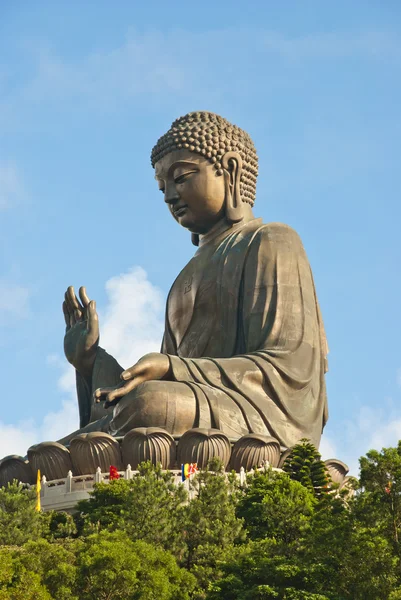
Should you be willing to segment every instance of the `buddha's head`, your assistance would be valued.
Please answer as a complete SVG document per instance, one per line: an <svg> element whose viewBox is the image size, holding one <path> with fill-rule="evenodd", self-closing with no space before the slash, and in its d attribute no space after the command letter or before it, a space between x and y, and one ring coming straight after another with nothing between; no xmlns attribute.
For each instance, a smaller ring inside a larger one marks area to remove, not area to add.
<svg viewBox="0 0 401 600"><path fill-rule="evenodd" d="M186 228L194 234L205 234L220 221L224 219L231 224L241 221L246 213L250 211L255 199L258 162L254 145L250 137L246 132L219 116L208 112L192 112L176 120L167 133L160 138L152 151L151 158L152 165L155 169L155 177L173 216L179 224Z"/></svg>

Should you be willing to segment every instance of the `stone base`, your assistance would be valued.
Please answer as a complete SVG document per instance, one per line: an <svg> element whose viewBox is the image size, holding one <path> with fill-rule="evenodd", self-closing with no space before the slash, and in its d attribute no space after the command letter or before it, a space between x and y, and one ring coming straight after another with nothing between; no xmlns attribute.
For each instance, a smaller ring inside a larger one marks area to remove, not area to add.
<svg viewBox="0 0 401 600"><path fill-rule="evenodd" d="M123 461L125 466L130 465L135 470L141 462L150 461L154 464L160 463L163 469L171 469L175 467L176 463L176 443L173 437L167 432L160 428L150 427L152 428L137 428L132 430L125 435L122 442L122 451Z"/></svg>
<svg viewBox="0 0 401 600"><path fill-rule="evenodd" d="M231 455L230 468L238 473L242 467L247 471L259 466L267 461L273 467L277 467L280 459L280 443L274 438L257 434L250 434L242 437L234 444Z"/></svg>
<svg viewBox="0 0 401 600"><path fill-rule="evenodd" d="M212 458L219 458L226 468L239 472L261 467L267 463L276 468L282 468L285 461L291 453L291 449L281 451L279 442L273 438L256 434L245 435L232 445L224 433L216 429L193 429L188 431L176 442L169 433L159 428L137 428L128 432L120 442L102 431L76 435L71 441L69 449L56 442L45 442L31 447L28 451L28 460L18 456L9 456L0 461L0 487L15 479L23 483L31 484L35 482L38 469L48 480L64 480L70 472L75 476L93 475L97 471L107 473L112 465L120 472L125 468L137 468L138 464L146 460L156 463L161 463L163 469L180 468L183 463L197 463L198 468L204 469ZM344 486L347 480L348 467L339 460L331 459L325 462L332 481L340 486Z"/></svg>
<svg viewBox="0 0 401 600"><path fill-rule="evenodd" d="M0 487L6 486L10 482L14 480L29 484L34 483L35 479L28 460L20 456L14 455L10 455L0 460Z"/></svg>
<svg viewBox="0 0 401 600"><path fill-rule="evenodd" d="M190 430L183 434L178 443L177 452L177 464L196 463L199 469L206 468L210 460L214 458L220 459L225 467L228 465L231 453L231 445L227 437L222 431L215 429L204 429L199 428Z"/></svg>

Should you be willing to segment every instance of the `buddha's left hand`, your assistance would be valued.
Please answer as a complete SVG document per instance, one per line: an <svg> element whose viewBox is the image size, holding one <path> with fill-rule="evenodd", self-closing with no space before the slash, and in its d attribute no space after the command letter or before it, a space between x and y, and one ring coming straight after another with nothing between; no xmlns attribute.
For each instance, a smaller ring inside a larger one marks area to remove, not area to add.
<svg viewBox="0 0 401 600"><path fill-rule="evenodd" d="M144 382L152 380L168 380L171 376L171 367L169 359L167 355L159 353L149 353L141 358L135 365L124 371L121 374L122 383L116 387L102 388L97 389L94 394L97 402L100 402L101 396L106 396L105 409L118 403L121 398L133 390L139 385Z"/></svg>

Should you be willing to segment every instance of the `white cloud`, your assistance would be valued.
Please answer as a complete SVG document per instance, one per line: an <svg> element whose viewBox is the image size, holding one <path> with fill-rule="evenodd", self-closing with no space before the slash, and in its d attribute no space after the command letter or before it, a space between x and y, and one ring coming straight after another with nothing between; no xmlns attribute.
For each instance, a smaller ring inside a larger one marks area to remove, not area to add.
<svg viewBox="0 0 401 600"><path fill-rule="evenodd" d="M11 425L0 423L0 459L9 454L25 455L28 447L37 442L37 430L33 421L25 421L15 425Z"/></svg>
<svg viewBox="0 0 401 600"><path fill-rule="evenodd" d="M383 447L396 446L401 438L401 416L393 421L386 423L382 424L380 428L372 434L371 443L372 448L380 449Z"/></svg>
<svg viewBox="0 0 401 600"><path fill-rule="evenodd" d="M356 413L343 422L340 434L334 443L332 439L332 434L323 436L320 450L322 455L325 459L334 457L343 461L349 466L350 474L358 476L359 470L359 458L372 449L380 450L385 447L396 447L401 437L401 409L391 399L387 399L378 407L362 406Z"/></svg>
<svg viewBox="0 0 401 600"><path fill-rule="evenodd" d="M126 368L133 365L141 356L148 352L160 351L163 329L163 323L161 317L164 307L164 299L162 293L150 283L144 270L138 266L125 273L114 277L106 283L108 302L106 309L99 311L101 334L100 344L110 353Z"/></svg>
<svg viewBox="0 0 401 600"><path fill-rule="evenodd" d="M163 328L162 318L164 302L161 292L148 281L146 272L141 267L135 267L127 272L112 278L106 282L107 304L99 313L101 345L126 367L133 365L144 353L160 350ZM25 455L29 446L38 442L59 439L79 428L79 420L75 384L75 372L62 356L50 355L47 359L47 365L61 370L58 385L60 402L58 410L48 413L38 425L33 421L21 422L15 425L0 424L0 458L9 454Z"/></svg>
<svg viewBox="0 0 401 600"><path fill-rule="evenodd" d="M337 458L337 451L335 443L327 434L323 434L319 447L319 451L321 455L323 460L326 460L332 458Z"/></svg>
<svg viewBox="0 0 401 600"><path fill-rule="evenodd" d="M0 211L9 208L19 201L23 193L23 189L20 176L15 165L10 162L2 162L0 165Z"/></svg>
<svg viewBox="0 0 401 600"><path fill-rule="evenodd" d="M0 326L10 322L10 317L19 319L26 318L30 312L29 302L30 294L30 290L26 287L17 284L7 279L0 279Z"/></svg>

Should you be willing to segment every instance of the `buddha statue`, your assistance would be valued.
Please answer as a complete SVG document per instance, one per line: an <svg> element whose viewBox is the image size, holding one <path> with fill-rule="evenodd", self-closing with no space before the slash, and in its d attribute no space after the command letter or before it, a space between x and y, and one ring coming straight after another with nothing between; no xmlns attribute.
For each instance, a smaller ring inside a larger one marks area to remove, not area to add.
<svg viewBox="0 0 401 600"><path fill-rule="evenodd" d="M173 219L189 231L196 250L194 256L177 277L168 295L164 336L160 352L146 354L136 364L125 369L99 345L99 324L95 301L89 299L84 286L76 296L73 286L68 288L63 306L66 328L64 347L67 359L75 367L81 428L60 441L65 444L80 433L104 432L118 438L137 428L161 428L176 439L193 430L219 430L232 444L245 437L264 436L275 439L282 449L291 447L302 438L308 438L318 447L322 431L327 419L327 403L325 382L327 343L309 263L299 235L288 226L278 223L265 224L253 214L259 161L253 143L247 132L210 112L194 112L177 119L152 149L151 160L159 190Z"/></svg>

